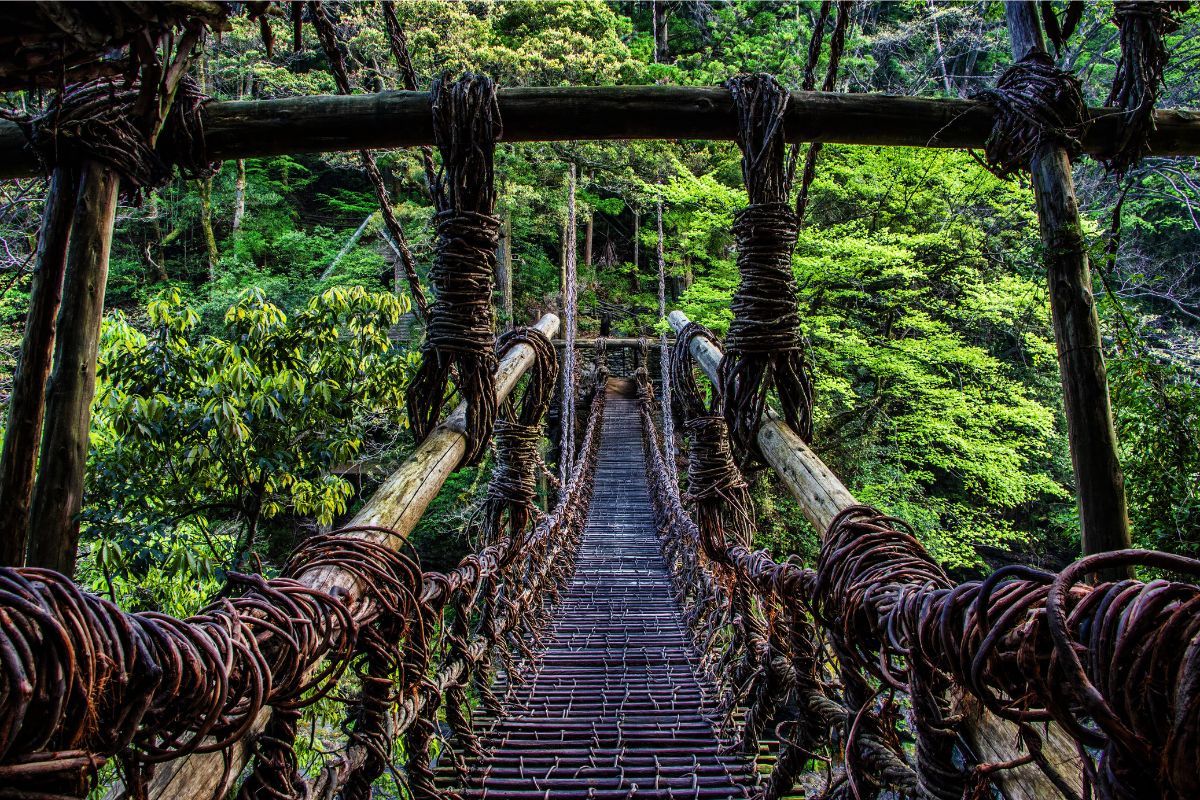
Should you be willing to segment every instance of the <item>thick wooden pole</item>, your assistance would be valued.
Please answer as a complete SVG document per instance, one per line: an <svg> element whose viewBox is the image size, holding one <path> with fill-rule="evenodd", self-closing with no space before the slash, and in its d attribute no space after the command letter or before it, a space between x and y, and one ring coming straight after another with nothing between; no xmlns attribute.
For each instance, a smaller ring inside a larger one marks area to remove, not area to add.
<svg viewBox="0 0 1200 800"><path fill-rule="evenodd" d="M353 96L315 96L269 100L230 101L206 103L202 113L203 140L208 158L226 160L296 153L423 146L433 144L429 94L422 92L395 91ZM498 91L505 141L660 139L732 140L737 126L730 94L721 87L615 86L611 87L511 87ZM851 144L981 149L992 127L992 114L985 106L971 101L868 94L793 92L787 113L786 130L789 141L816 141ZM1200 155L1200 114L1190 110L1157 111L1150 145L1155 155ZM0 179L40 174L41 166L16 123L0 121ZM1095 109L1083 143L1087 153L1104 153L1114 140L1120 111Z"/></svg>
<svg viewBox="0 0 1200 800"><path fill-rule="evenodd" d="M756 437L767 461L798 502L804 515L823 537L837 513L859 503L837 477L788 425L769 409ZM954 699L965 718L964 728L980 762L1004 762L1017 757L1020 738L1013 724L992 715L968 697ZM1043 800L1062 796L1036 765L1026 765L996 773L995 780L1009 800ZM1081 794L1080 769L1074 742L1054 724L1043 735L1043 754L1051 765ZM690 351L705 374L715 383L723 353L714 343L701 336L691 341ZM688 317L679 311L673 311L668 318L670 326L678 333L689 323Z"/></svg>
<svg viewBox="0 0 1200 800"><path fill-rule="evenodd" d="M31 281L29 305L20 354L15 370L0 465L0 566L21 566L25 563L30 506L43 421L46 383L50 371L55 339L55 327L61 299L68 245L78 190L78 172L59 167L53 172L46 200L38 245L37 262Z"/></svg>
<svg viewBox="0 0 1200 800"><path fill-rule="evenodd" d="M1034 150L1030 166L1043 244L1052 315L1081 524L1083 551L1085 555L1131 547L1123 474L1119 461L1092 281L1069 158L1065 148L1047 141ZM1005 4L1014 60L1018 60L1032 52L1046 53L1037 9L1033 4L1009 1ZM1128 573L1120 570L1105 577L1120 578Z"/></svg>
<svg viewBox="0 0 1200 800"><path fill-rule="evenodd" d="M63 285L63 295L58 317L54 367L46 392L45 419L38 473L31 503L28 565L50 568L71 576L74 571L90 425L90 412L95 389L97 352L120 178L114 169L92 161L82 167Z"/></svg>
<svg viewBox="0 0 1200 800"><path fill-rule="evenodd" d="M465 428L466 406L462 403L419 446L415 452L380 486L358 514L349 522L348 526L377 526L394 531L394 536L377 531L358 532L348 535L400 548L427 508L461 460L466 448ZM148 787L149 800L199 800L226 796L252 754L253 739L262 731L271 715L267 708L257 717L250 733L226 751L198 754L158 765ZM344 599L356 613L361 609L358 602L365 590L351 575L332 567L319 571L306 572L301 579L305 585ZM521 377L534 362L533 348L522 344L512 349L499 364L496 377L497 398L502 401L512 392ZM547 313L533 326L551 339L558 330L560 322L557 316ZM115 786L105 796L105 800L115 800L122 795L123 787Z"/></svg>

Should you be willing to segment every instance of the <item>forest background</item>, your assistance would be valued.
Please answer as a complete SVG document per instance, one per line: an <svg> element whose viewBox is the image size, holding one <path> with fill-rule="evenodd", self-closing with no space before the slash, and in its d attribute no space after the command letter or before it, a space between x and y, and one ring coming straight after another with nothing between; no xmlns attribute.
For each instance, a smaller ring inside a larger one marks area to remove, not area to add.
<svg viewBox="0 0 1200 800"><path fill-rule="evenodd" d="M397 256L355 153L335 153L230 161L210 180L179 180L120 212L114 239L84 511L80 579L130 608L193 611L220 586L228 569L277 566L300 538L344 518L413 446L400 398L418 357L407 341L409 297L394 293ZM1028 182L996 179L968 153L925 149L825 146L794 261L818 394L814 447L857 497L911 522L934 555L962 577L1014 562L1059 566L1079 552L1078 526L1036 218ZM730 222L745 200L736 147L727 141L500 144L497 151L498 209L506 224L517 323L560 306L569 164L577 168L581 333L636 336L657 330L656 206L662 204L668 303L723 334L737 277ZM1120 184L1087 158L1074 166L1090 247L1134 535L1137 545L1196 555L1200 540L1200 162L1150 156ZM798 89L819 2L524 2L398 3L420 86L443 72L481 71L507 86L644 84L715 85L741 71L764 71ZM838 80L838 90L966 98L992 84L1010 60L1000 3L856 2ZM206 92L219 99L263 99L336 92L334 79L311 31L293 52L288 21L274 18L276 47L268 56L257 24L238 18L230 31L207 42L196 73ZM7 396L24 321L44 183L34 180L1 184L0 398ZM488 476L487 462L454 475L414 535L426 563L438 567L465 551L474 505ZM377 5L346 3L336 8L354 88L362 93L402 87ZM379 152L380 166L422 274L432 258L432 209L420 150ZM1090 104L1104 102L1119 53L1110 4L1092 4L1059 61L1080 75ZM754 481L759 543L778 555L814 556L817 538L787 494L761 474ZM1170 40L1164 107L1200 107L1200 9L1193 7ZM1112 238L1111 211L1123 194L1121 236ZM9 102L33 110L44 98L11 94Z"/></svg>

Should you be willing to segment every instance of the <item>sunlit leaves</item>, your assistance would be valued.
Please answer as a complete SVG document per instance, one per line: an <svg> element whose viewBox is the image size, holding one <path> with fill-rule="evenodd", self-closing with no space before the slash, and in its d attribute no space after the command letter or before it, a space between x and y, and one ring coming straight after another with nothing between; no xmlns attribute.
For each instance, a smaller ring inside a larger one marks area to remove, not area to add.
<svg viewBox="0 0 1200 800"><path fill-rule="evenodd" d="M357 287L335 287L324 292L289 316L259 289L246 290L226 312L220 335L201 334L197 316L173 290L149 303L149 331L138 330L122 315L115 315L105 327L102 342L91 484L89 488L89 533L103 542L169 521L205 526L210 519L234 519L248 535L263 521L286 513L313 518L326 526L346 511L353 488L331 468L352 462L361 452L368 427L389 419L392 425L404 425L400 399L412 360L390 344L389 331L409 306L406 299ZM111 548L97 550L112 565ZM183 556L174 565L195 566ZM157 563L166 570L166 553Z"/></svg>

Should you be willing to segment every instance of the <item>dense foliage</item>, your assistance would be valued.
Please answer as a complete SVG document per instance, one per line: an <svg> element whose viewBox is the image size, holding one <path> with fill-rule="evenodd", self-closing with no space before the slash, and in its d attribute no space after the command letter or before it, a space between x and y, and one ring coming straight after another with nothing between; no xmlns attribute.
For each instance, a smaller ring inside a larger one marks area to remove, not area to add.
<svg viewBox="0 0 1200 800"><path fill-rule="evenodd" d="M357 460L384 468L411 447L396 401L414 356L405 346L389 350L387 335L408 304L389 297L396 255L381 232L376 202L353 154L332 153L228 162L211 181L179 181L122 213L116 237L85 519L91 574L101 587L121 574L152 587L159 572L212 575L254 554L278 560L298 526L332 524L356 502L348 483L331 470ZM996 180L964 152L827 146L794 262L818 379L817 449L860 498L909 519L946 565L968 571L1011 560L1054 564L1078 550L1071 472L1031 192L1022 182ZM729 222L745 200L734 146L725 142L583 142L501 145L497 153L499 211L511 226L516 318L558 305L568 163L579 167L582 328L633 335L656 329L655 202L663 201L670 304L722 332L737 277ZM1126 180L1123 236L1112 264L1102 257L1117 185L1086 159L1075 170L1093 244L1116 413L1136 537L1142 544L1182 551L1200 550L1200 414L1196 327L1200 319L1200 177L1196 163L1151 158ZM741 70L764 70L799 86L816 2L527 2L411 2L397 5L422 82L441 71L484 70L505 85L714 84ZM922 2L860 4L851 28L839 86L844 90L963 96L988 85L1009 60L1000 4ZM296 53L280 18L274 55L267 57L255 24L238 20L231 32L207 44L200 74L209 93L225 99L273 98L335 90L315 40ZM347 3L339 9L356 87L365 92L401 85L376 8ZM418 152L379 154L397 211L422 269L431 259L431 209ZM1117 54L1107 5L1092 6L1061 59L1082 73L1092 102L1103 102ZM779 553L811 555L816 542L790 498L762 476L754 482L762 543ZM1192 10L1175 36L1166 104L1196 104L1200 12ZM425 540L445 546L485 474L460 475L422 527ZM37 219L36 185L7 188L12 205L2 221L14 275ZM26 281L19 276L0 302L9 351L20 332ZM153 589L143 602L166 603Z"/></svg>

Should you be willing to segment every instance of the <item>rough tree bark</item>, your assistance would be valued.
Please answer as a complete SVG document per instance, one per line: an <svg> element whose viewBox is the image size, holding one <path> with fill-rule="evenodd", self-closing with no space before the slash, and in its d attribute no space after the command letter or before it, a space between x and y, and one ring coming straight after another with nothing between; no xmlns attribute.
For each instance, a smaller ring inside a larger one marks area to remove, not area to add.
<svg viewBox="0 0 1200 800"><path fill-rule="evenodd" d="M1084 555L1130 547L1130 537L1123 477L1118 455L1098 318L1093 295L1092 280L1068 155L1064 147L1048 142L1037 146L1030 164L1043 244L1050 300L1081 525ZM1036 5L1010 1L1005 4L1014 60L1019 60L1031 52L1046 52ZM1122 578L1128 570L1119 570L1104 577Z"/></svg>
<svg viewBox="0 0 1200 800"><path fill-rule="evenodd" d="M68 245L78 186L78 173L73 169L59 167L53 173L44 210L38 246L37 265L32 277L29 305L21 351L16 365L0 464L0 566L20 566L25 560L30 506L45 404L45 392L55 340L55 326L61 300Z"/></svg>
<svg viewBox="0 0 1200 800"><path fill-rule="evenodd" d="M370 95L298 97L255 101L212 101L200 112L206 156L218 160L305 153L418 146L432 144L433 136L428 92L392 91ZM655 85L594 87L502 87L497 96L504 124L504 141L668 139L733 140L737 127L730 93L721 87L681 87ZM985 105L973 101L877 95L794 91L786 113L785 131L788 142L818 141L847 144L949 148L982 148L991 131L993 115ZM1149 144L1156 156L1200 155L1200 115L1191 110L1157 110ZM42 167L17 124L0 119L0 179L40 175ZM1119 110L1091 108L1083 140L1084 152L1104 155L1110 150L1122 118Z"/></svg>
<svg viewBox="0 0 1200 800"><path fill-rule="evenodd" d="M497 275L497 286L500 293L500 304L504 330L511 330L513 326L513 269L511 231L511 217L506 211L503 216L500 234L498 242Z"/></svg>
<svg viewBox="0 0 1200 800"><path fill-rule="evenodd" d="M640 212L634 209L633 216L633 255L632 268L629 275L629 291L636 293L639 288L639 267L640 245L639 237L640 227Z"/></svg>
<svg viewBox="0 0 1200 800"><path fill-rule="evenodd" d="M201 211L200 220L205 246L208 280L214 280L216 267L220 257L213 224L212 203L212 190L213 182L212 178L204 178L197 181L201 203Z"/></svg>
<svg viewBox="0 0 1200 800"><path fill-rule="evenodd" d="M245 213L246 189L246 168L244 159L237 159L235 163L235 184L234 205L231 226L233 232L237 232L241 228Z"/></svg>
<svg viewBox="0 0 1200 800"><path fill-rule="evenodd" d="M120 179L115 170L93 161L83 164L66 263L61 306L58 316L54 366L46 392L45 419L38 475L32 497L27 564L31 566L47 567L71 576L74 572L92 403L95 387L97 350Z"/></svg>

